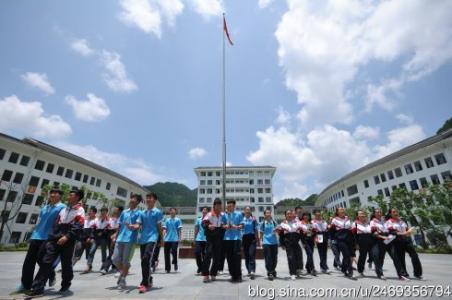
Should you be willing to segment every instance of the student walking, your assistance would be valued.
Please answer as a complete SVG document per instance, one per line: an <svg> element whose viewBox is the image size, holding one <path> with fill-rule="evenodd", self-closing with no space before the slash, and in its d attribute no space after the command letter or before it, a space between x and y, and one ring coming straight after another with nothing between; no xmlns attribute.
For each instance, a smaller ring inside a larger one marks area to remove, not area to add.
<svg viewBox="0 0 452 300"><path fill-rule="evenodd" d="M263 249L265 261L265 265L267 273L268 279L271 281L277 277L276 269L278 258L278 241L276 233L277 233L277 223L273 219L271 210L266 209L264 213L264 219L260 226L260 230L262 238Z"/></svg>
<svg viewBox="0 0 452 300"><path fill-rule="evenodd" d="M301 222L300 223L300 232L307 258L306 263L306 269L307 273L317 277L317 272L314 265L314 259L313 257L315 241L314 243L315 233L314 228L311 222L311 217L310 213L303 213Z"/></svg>
<svg viewBox="0 0 452 300"><path fill-rule="evenodd" d="M195 222L195 229L194 233L195 239L195 255L197 267L197 274L201 274L202 270L203 261L204 261L206 254L207 242L204 227L202 226L202 222L205 217L209 211L209 207L203 207L202 210L202 216L197 218Z"/></svg>
<svg viewBox="0 0 452 300"><path fill-rule="evenodd" d="M162 227L163 228L164 246L165 270L168 274L171 270L171 264L175 265L174 266L174 271L178 271L178 266L177 255L178 245L181 240L182 221L176 216L177 212L176 208L172 207L169 212L171 216L165 220ZM170 259L170 253L172 257L172 262Z"/></svg>
<svg viewBox="0 0 452 300"><path fill-rule="evenodd" d="M90 249L89 253L88 266L89 266L88 270L91 271L92 269L92 264L94 260L94 257L98 247L102 248L101 249L101 260L102 264L100 270L104 272L104 268L107 258L107 250L111 255L110 243L111 245L110 234L110 219L108 215L108 207L101 207L101 214L97 220L96 226L93 234L94 238L94 242Z"/></svg>
<svg viewBox="0 0 452 300"><path fill-rule="evenodd" d="M313 231L315 232L315 236L314 240L317 247L319 257L320 261L320 268L322 273L329 273L329 268L327 264L328 237L328 225L326 221L322 217L321 213L319 209L314 209L314 218L312 221Z"/></svg>
<svg viewBox="0 0 452 300"><path fill-rule="evenodd" d="M341 270L346 277L353 278L352 258L352 254L354 241L352 233L352 223L350 219L345 214L344 208L340 207L336 209L335 216L332 221L330 225L334 232L336 242L338 249L342 255Z"/></svg>
<svg viewBox="0 0 452 300"><path fill-rule="evenodd" d="M105 275L109 272L110 268L110 267L116 272L117 268L113 265L112 260L113 252L114 254L115 242L114 237L118 235L117 234L119 229L119 218L124 209L122 206L118 206L113 208L112 214L109 220L109 225L107 231L107 236L109 240L109 255L102 266L101 275Z"/></svg>
<svg viewBox="0 0 452 300"><path fill-rule="evenodd" d="M85 248L84 246L85 251L85 255L87 262L87 268L80 274L86 274L92 272L92 265L95 253L97 249L96 240L94 234L98 224L98 220L96 216L97 212L97 208L95 206L91 206L88 213L88 217L85 221L83 232L84 238Z"/></svg>
<svg viewBox="0 0 452 300"><path fill-rule="evenodd" d="M301 275L301 252L300 243L299 245L300 237L300 222L295 219L295 213L291 210L287 210L285 213L285 220L280 224L278 230L280 234L280 242L282 246L286 251L289 269L290 276L292 280Z"/></svg>
<svg viewBox="0 0 452 300"><path fill-rule="evenodd" d="M251 213L251 209L248 205L244 210L243 227L242 245L245 258L245 265L248 272L248 276L252 279L256 278L255 277L256 267L256 247L260 245L258 223L256 219Z"/></svg>

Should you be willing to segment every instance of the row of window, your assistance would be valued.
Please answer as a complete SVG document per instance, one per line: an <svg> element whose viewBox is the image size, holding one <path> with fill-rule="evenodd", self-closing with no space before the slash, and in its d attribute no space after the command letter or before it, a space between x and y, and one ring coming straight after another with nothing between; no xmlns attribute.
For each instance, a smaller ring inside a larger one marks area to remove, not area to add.
<svg viewBox="0 0 452 300"><path fill-rule="evenodd" d="M255 203L256 201L257 200L253 197L248 198L233 198L237 201L235 202L248 202L248 199L251 203ZM272 197L265 197L265 200L264 197L257 197L258 203L264 203L264 202L268 203L272 203ZM200 199L199 197L199 203L212 203L212 198L205 198L201 197Z"/></svg>
<svg viewBox="0 0 452 300"><path fill-rule="evenodd" d="M257 211L262 213L266 210L272 210L273 212L273 207L271 206L258 206L257 209ZM243 209L247 206L236 206L236 210L240 210L238 211L245 210ZM251 211L254 212L256 211L256 207L254 206L250 206ZM198 208L199 213L200 212L202 212L203 208L203 206L202 206Z"/></svg>
<svg viewBox="0 0 452 300"><path fill-rule="evenodd" d="M231 180L227 179L229 180L226 180L226 184L245 184L254 185L255 183L255 181L254 179L246 180L241 179ZM271 184L271 180L269 179L264 179L266 180L261 179L257 179L256 182L257 185L269 185ZM214 181L212 180L200 180L200 184L201 186L208 185L213 185L214 183ZM215 180L215 186L216 185L221 185L221 181L219 180Z"/></svg>
<svg viewBox="0 0 452 300"><path fill-rule="evenodd" d="M270 171L242 171L236 170L238 171L226 171L226 174L229 175L255 175L253 174L259 175L270 174ZM222 172L220 171L201 171L200 174L201 177L209 177L216 176L218 177L222 176Z"/></svg>
<svg viewBox="0 0 452 300"><path fill-rule="evenodd" d="M271 188L256 188L258 189L250 188L252 189L244 188L227 188L226 191L228 193L248 193L252 194L256 193L260 194L267 193L271 193ZM200 194L218 194L222 193L221 189L202 188L198 190Z"/></svg>

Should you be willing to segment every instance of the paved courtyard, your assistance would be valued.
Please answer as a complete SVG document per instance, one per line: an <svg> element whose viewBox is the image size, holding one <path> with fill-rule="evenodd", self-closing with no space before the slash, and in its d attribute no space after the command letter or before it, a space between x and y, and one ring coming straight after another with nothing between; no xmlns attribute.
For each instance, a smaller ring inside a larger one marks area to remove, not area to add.
<svg viewBox="0 0 452 300"><path fill-rule="evenodd" d="M412 280L406 283L398 281L391 261L387 260L385 266L385 274L388 280L384 281L376 279L373 270L365 270L368 277L354 280L344 278L340 273L334 270L330 275L321 274L317 277L307 276L292 282L289 278L287 263L284 251L279 251L279 260L277 270L279 278L271 282L266 279L263 259L257 261L257 276L255 280L250 280L246 276L241 284L232 284L228 282L229 276L225 275L219 276L217 282L204 284L201 276L195 276L196 267L194 259L182 259L179 263L179 272L166 274L160 265L154 277L154 286L151 291L143 295L138 293L137 286L141 278L140 260L137 251L132 262L131 275L127 278L128 287L125 291L116 288L116 280L112 274L103 276L97 272L84 275L79 274L85 267L83 258L75 267L75 277L71 288L72 293L64 297L68 299L209 299L247 299L257 294L257 286L262 296L255 298L276 299L293 298L284 295L305 295L301 288L310 289L316 288L318 293L322 292L321 288L326 289L337 289L338 293L341 289L348 288L361 289L360 293L373 286L373 293L386 289L399 287L399 292L403 292L402 285L407 290L402 298L409 298L407 293L411 291L413 296L417 294L416 289L424 289L423 295L432 295L434 299L440 289L452 284L452 255L420 255L424 270L424 281ZM19 283L22 264L25 252L0 252L0 299L21 299L21 297L9 295ZM63 297L56 292L59 287L58 283L55 289L50 289L42 299L55 299ZM99 266L99 259L100 255L96 255L95 266ZM409 272L412 273L411 264L407 256ZM332 267L331 252L329 252L329 266ZM390 298L388 294L384 295L380 298ZM162 254L159 262L163 262ZM58 281L62 274L58 273ZM443 299L452 298L448 296Z"/></svg>

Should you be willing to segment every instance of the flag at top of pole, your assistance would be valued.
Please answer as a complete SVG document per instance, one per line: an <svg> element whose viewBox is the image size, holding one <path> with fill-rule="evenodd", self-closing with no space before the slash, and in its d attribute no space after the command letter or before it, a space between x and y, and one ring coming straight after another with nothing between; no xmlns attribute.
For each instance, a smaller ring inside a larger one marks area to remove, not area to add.
<svg viewBox="0 0 452 300"><path fill-rule="evenodd" d="M227 38L229 43L231 44L229 45L234 45L230 37L228 30L226 21L225 16L223 13L223 26L224 32Z"/></svg>

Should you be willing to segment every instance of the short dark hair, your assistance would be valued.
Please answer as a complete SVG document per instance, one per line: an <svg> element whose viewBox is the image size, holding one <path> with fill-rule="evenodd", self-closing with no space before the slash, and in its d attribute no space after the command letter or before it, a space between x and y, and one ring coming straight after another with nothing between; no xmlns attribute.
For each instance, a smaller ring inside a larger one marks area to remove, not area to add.
<svg viewBox="0 0 452 300"><path fill-rule="evenodd" d="M170 207L169 210L170 213L172 209L173 210L177 213L177 208L175 207Z"/></svg>
<svg viewBox="0 0 452 300"><path fill-rule="evenodd" d="M311 214L307 212L306 212L302 214L302 219L306 216L308 216L308 220L311 221Z"/></svg>
<svg viewBox="0 0 452 300"><path fill-rule="evenodd" d="M83 199L84 197L84 191L80 189L74 189L69 192L72 193L73 193L77 195L79 199L79 201Z"/></svg>
<svg viewBox="0 0 452 300"><path fill-rule="evenodd" d="M313 211L314 215L316 213L320 213L321 212L320 209L314 209Z"/></svg>
<svg viewBox="0 0 452 300"><path fill-rule="evenodd" d="M222 205L222 203L221 199L217 198L216 198L213 203L213 206L218 205Z"/></svg>
<svg viewBox="0 0 452 300"><path fill-rule="evenodd" d="M105 211L108 212L109 211L108 207L104 206L100 209L101 212Z"/></svg>
<svg viewBox="0 0 452 300"><path fill-rule="evenodd" d="M299 209L303 210L303 207L299 206L296 206L294 209L295 211Z"/></svg>
<svg viewBox="0 0 452 300"><path fill-rule="evenodd" d="M89 209L90 210L94 212L95 213L97 213L97 207L95 206L90 206Z"/></svg>
<svg viewBox="0 0 452 300"><path fill-rule="evenodd" d="M156 193L152 192L151 192L147 194L146 193L146 198L155 198L153 199L158 200L158 197Z"/></svg>
<svg viewBox="0 0 452 300"><path fill-rule="evenodd" d="M124 206L120 205L116 206L116 207L120 213L123 211L124 211Z"/></svg>
<svg viewBox="0 0 452 300"><path fill-rule="evenodd" d="M228 201L227 199L227 204L231 203L235 205L236 203L237 202L233 199L229 199Z"/></svg>
<svg viewBox="0 0 452 300"><path fill-rule="evenodd" d="M288 212L292 212L292 210L291 209L287 209L284 214L285 214L286 217L288 213Z"/></svg>
<svg viewBox="0 0 452 300"><path fill-rule="evenodd" d="M139 194L132 194L130 197L131 199L134 198L136 199L138 203L142 202L142 196Z"/></svg>
<svg viewBox="0 0 452 300"><path fill-rule="evenodd" d="M205 206L201 208L201 211L205 209L207 209L207 211L210 211L210 208L206 206Z"/></svg>

